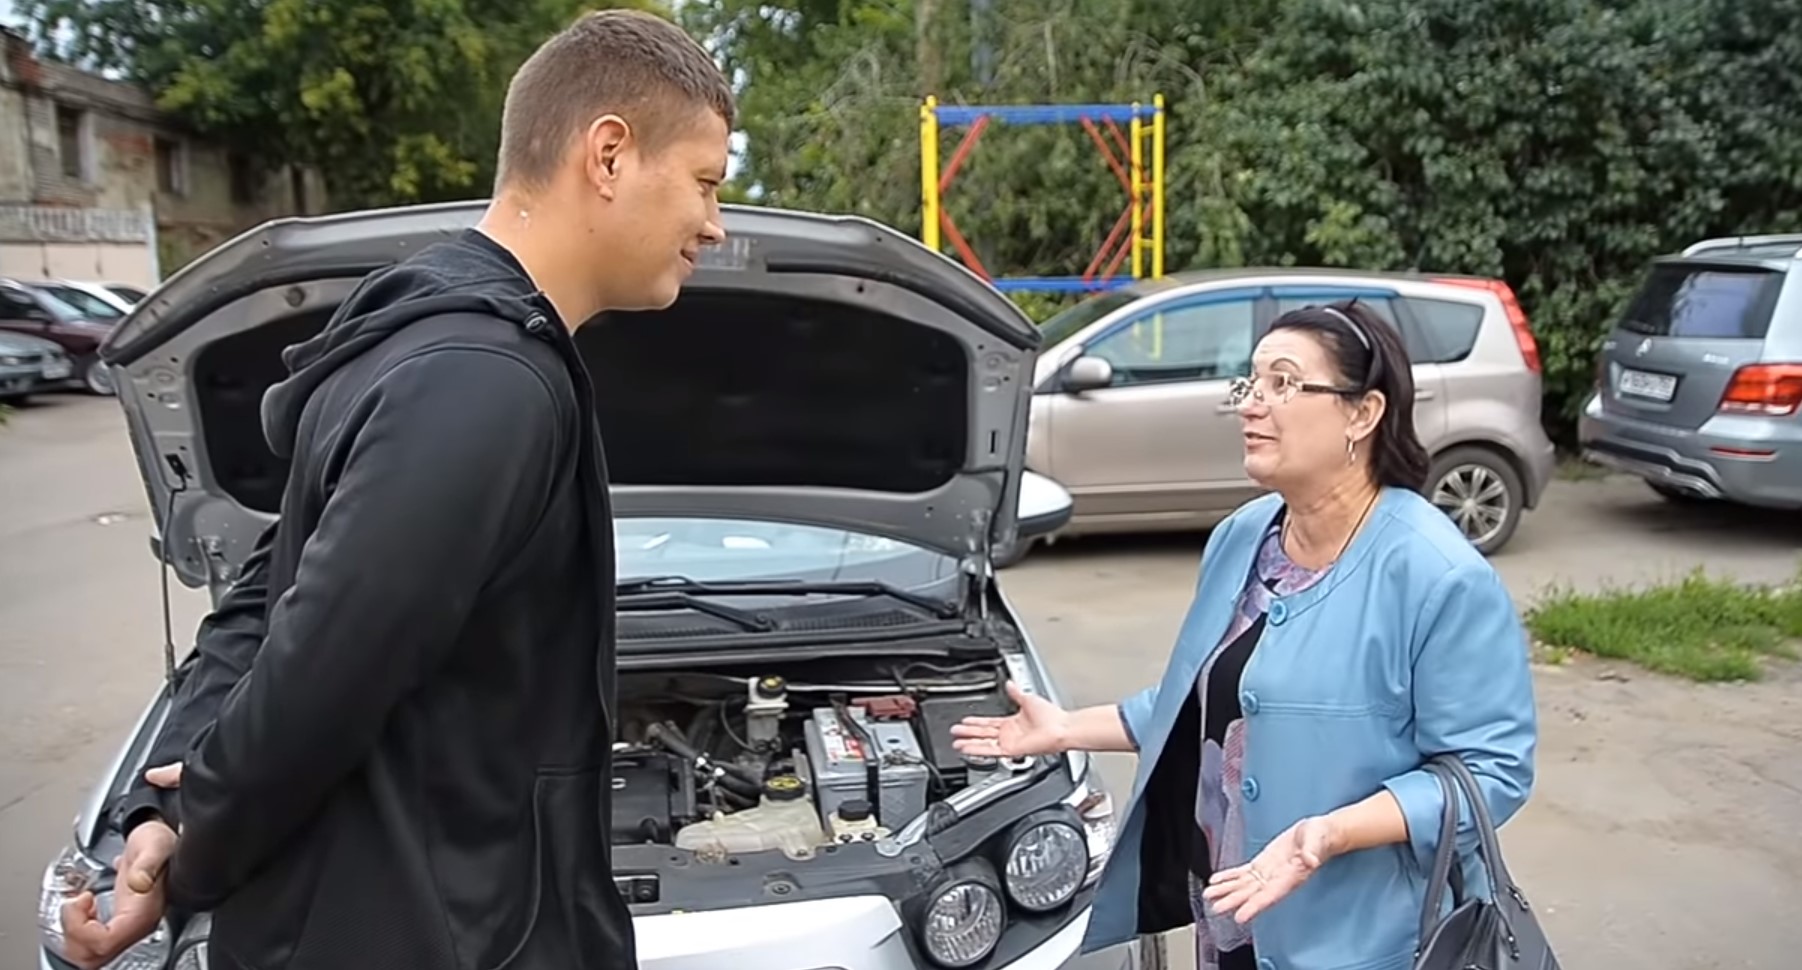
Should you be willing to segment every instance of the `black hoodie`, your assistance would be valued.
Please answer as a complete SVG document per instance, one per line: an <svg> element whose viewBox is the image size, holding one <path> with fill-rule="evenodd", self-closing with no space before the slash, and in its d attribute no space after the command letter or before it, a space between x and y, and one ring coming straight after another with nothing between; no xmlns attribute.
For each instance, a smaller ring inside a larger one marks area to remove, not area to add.
<svg viewBox="0 0 1802 970"><path fill-rule="evenodd" d="M167 873L172 906L212 912L211 965L262 970L487 970L590 970L636 966L629 912L613 885L607 837L614 570L611 519L589 380L566 328L511 254L473 230L367 279L318 336L284 353L290 376L264 396L263 419L269 446L292 461L279 525L267 535L246 590L266 589L266 633L250 667L191 742L178 795L182 834ZM211 702L178 698L171 724L199 724Z"/></svg>

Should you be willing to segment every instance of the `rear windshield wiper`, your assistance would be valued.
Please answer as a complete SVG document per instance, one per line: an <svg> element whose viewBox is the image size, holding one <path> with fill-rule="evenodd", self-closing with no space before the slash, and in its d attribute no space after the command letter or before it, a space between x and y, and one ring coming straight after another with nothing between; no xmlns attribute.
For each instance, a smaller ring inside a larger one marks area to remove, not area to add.
<svg viewBox="0 0 1802 970"><path fill-rule="evenodd" d="M939 619L954 619L959 614L953 605L879 581L827 581L773 580L702 582L685 577L672 575L628 580L617 585L617 594L622 602L660 593L678 593L689 597L763 595L816 595L885 596L926 611Z"/></svg>

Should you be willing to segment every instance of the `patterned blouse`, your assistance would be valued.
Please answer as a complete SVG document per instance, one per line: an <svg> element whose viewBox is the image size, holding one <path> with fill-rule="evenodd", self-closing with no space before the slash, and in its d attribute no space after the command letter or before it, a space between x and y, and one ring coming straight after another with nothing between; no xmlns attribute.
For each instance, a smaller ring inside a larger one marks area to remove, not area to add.
<svg viewBox="0 0 1802 970"><path fill-rule="evenodd" d="M1239 705L1239 680L1261 633L1261 622L1273 599L1303 591L1323 577L1325 570L1307 570L1293 563L1282 549L1281 528L1284 517L1279 515L1263 539L1251 574L1242 588L1234 618L1219 646L1203 666L1196 682L1203 723L1202 756L1194 815L1204 839L1209 873L1191 873L1191 903L1195 921L1196 961L1197 970L1232 970L1253 965L1250 928L1236 923L1231 916L1214 913L1200 895L1209 874L1247 862L1241 807L1241 785L1246 728Z"/></svg>

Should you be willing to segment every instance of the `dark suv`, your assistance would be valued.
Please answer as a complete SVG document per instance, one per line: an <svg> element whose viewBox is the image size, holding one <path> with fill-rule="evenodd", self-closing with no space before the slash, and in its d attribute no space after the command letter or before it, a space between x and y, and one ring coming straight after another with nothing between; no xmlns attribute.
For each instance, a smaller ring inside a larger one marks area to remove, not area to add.
<svg viewBox="0 0 1802 970"><path fill-rule="evenodd" d="M1641 476L1658 493L1674 500L1719 499L1768 508L1802 509L1802 272L1802 234L1714 239L1696 243L1677 255L1655 259L1639 289L1605 342L1598 360L1596 393L1586 404L1578 433L1588 460Z"/></svg>

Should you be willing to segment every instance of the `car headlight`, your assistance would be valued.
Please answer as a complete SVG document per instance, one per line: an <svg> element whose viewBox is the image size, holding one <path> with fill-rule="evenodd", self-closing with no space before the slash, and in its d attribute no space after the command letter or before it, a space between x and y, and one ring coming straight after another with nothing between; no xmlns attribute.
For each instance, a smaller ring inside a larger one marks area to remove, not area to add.
<svg viewBox="0 0 1802 970"><path fill-rule="evenodd" d="M1021 909L1036 913L1052 910L1070 901L1088 879L1090 859L1087 836L1076 813L1061 807L1034 813L1017 823L1010 832L1004 852L1004 884L1009 900Z"/></svg>
<svg viewBox="0 0 1802 970"><path fill-rule="evenodd" d="M66 954L61 922L61 908L69 897L91 889L95 891L97 908L103 921L112 917L113 891L101 884L100 877L106 871L74 848L66 848L46 869L42 880L38 913L38 926L43 946L60 957ZM168 963L171 942L169 926L166 921L160 921L154 932L125 950L102 970L162 970Z"/></svg>
<svg viewBox="0 0 1802 970"><path fill-rule="evenodd" d="M928 957L936 964L954 970L980 962L991 954L1000 940L1005 924L1004 904L999 883L993 868L984 858L972 858L951 867L924 898L917 921L917 934Z"/></svg>
<svg viewBox="0 0 1802 970"><path fill-rule="evenodd" d="M21 366L29 362L26 358L17 356L0 356L0 365L15 366Z"/></svg>

